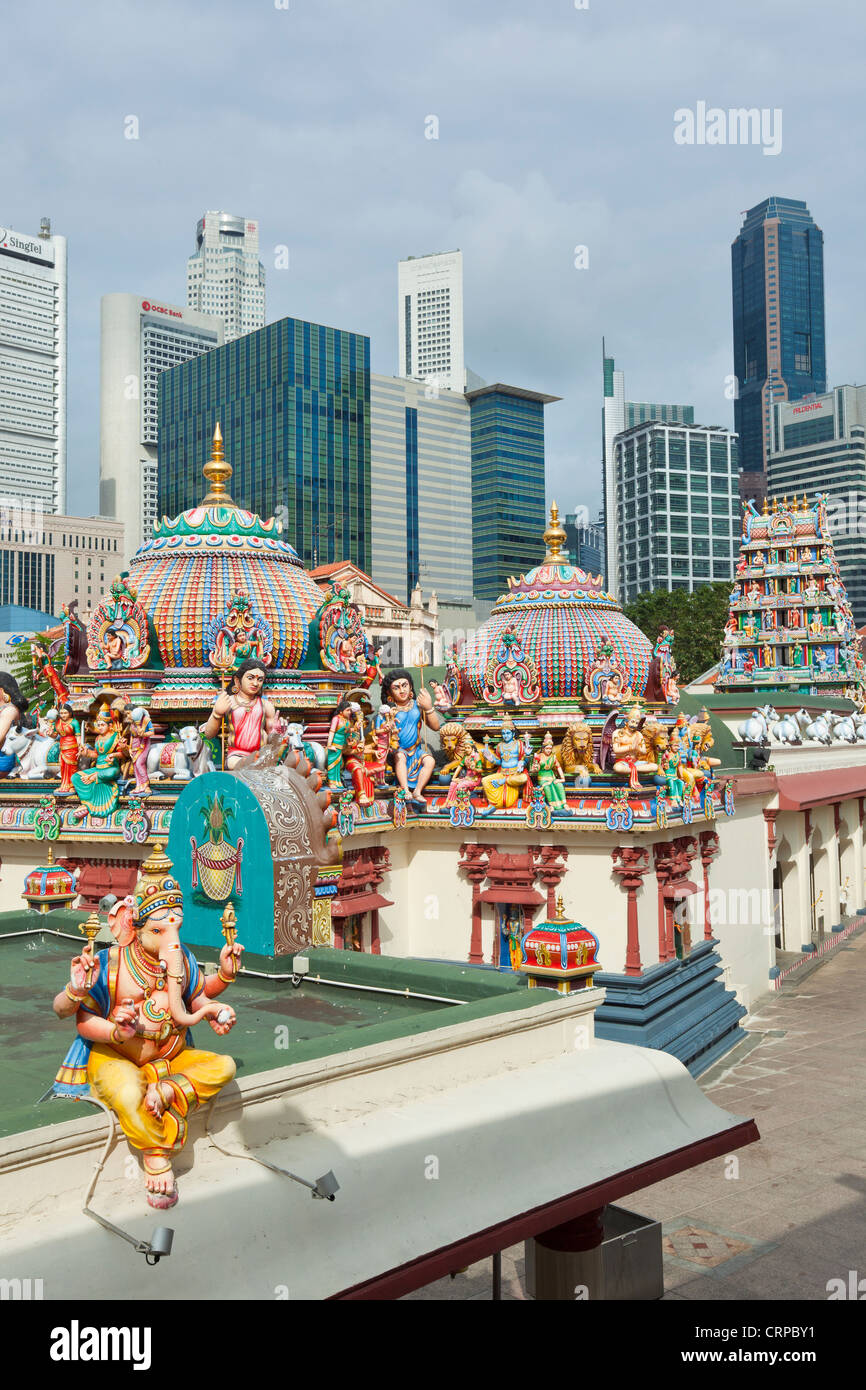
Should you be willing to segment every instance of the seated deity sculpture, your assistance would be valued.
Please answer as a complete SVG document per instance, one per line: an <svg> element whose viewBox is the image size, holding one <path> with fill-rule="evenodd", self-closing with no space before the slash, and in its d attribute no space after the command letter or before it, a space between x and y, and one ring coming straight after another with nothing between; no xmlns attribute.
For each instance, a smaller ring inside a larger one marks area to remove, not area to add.
<svg viewBox="0 0 866 1390"><path fill-rule="evenodd" d="M61 1018L76 1016L77 1035L54 1081L55 1094L77 1098L91 1093L114 1113L131 1147L141 1155L148 1204L158 1209L172 1207L178 1199L172 1164L186 1142L189 1116L235 1076L234 1059L197 1048L190 1028L206 1018L216 1035L227 1034L236 1021L234 1011L217 1000L238 973L242 950L228 927L216 974L205 976L189 949L180 942L184 902L169 859L157 848L144 864L133 895L114 906L109 922L117 944L93 955L90 945L72 961L70 981L54 1000L54 1012Z"/></svg>

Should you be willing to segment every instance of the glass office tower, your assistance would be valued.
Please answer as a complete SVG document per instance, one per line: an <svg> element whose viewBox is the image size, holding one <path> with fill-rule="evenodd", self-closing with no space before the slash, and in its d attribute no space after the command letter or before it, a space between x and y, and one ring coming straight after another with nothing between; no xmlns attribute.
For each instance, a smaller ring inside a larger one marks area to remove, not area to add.
<svg viewBox="0 0 866 1390"><path fill-rule="evenodd" d="M735 401L735 430L739 437L740 467L744 474L755 475L752 490L760 492L770 446L772 405L826 390L826 368L823 263L823 234L813 220L804 201L771 197L749 210L732 248L734 366L739 395Z"/></svg>
<svg viewBox="0 0 866 1390"><path fill-rule="evenodd" d="M200 502L203 488L201 469L209 455L214 424L221 423L226 457L234 469L230 489L236 503L265 517L276 514L283 519L285 538L293 544L308 567L348 559L369 574L371 559L370 451L370 343L366 336L286 317L160 375L158 486L160 514L173 515Z"/></svg>
<svg viewBox="0 0 866 1390"><path fill-rule="evenodd" d="M546 526L543 406L560 398L497 383L465 394L471 408L472 481L472 553L474 597L494 600L507 590L507 579L540 564L544 551L542 535Z"/></svg>

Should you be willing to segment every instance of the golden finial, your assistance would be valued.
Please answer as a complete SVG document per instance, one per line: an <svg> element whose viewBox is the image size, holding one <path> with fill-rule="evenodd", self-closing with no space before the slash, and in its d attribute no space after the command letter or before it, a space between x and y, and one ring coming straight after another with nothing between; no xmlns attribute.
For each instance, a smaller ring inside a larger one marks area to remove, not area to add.
<svg viewBox="0 0 866 1390"><path fill-rule="evenodd" d="M772 511L773 515L778 514L779 509L779 505L778 498L774 496L772 506Z"/></svg>
<svg viewBox="0 0 866 1390"><path fill-rule="evenodd" d="M227 484L232 475L232 466L225 460L221 429L218 421L213 434L211 457L203 468L203 473L211 488L202 500L202 506L221 506L234 507L235 505L228 491Z"/></svg>
<svg viewBox="0 0 866 1390"><path fill-rule="evenodd" d="M788 501L786 493L783 499L782 507L783 511L788 511Z"/></svg>
<svg viewBox="0 0 866 1390"><path fill-rule="evenodd" d="M49 842L47 853L46 864L51 867L54 863L53 848Z"/></svg>
<svg viewBox="0 0 866 1390"><path fill-rule="evenodd" d="M561 922L566 920L564 913L564 902L563 897L561 894L556 897L556 921Z"/></svg>
<svg viewBox="0 0 866 1390"><path fill-rule="evenodd" d="M222 931L228 945L233 945L237 935L237 915L233 906L230 902L224 910L220 918Z"/></svg>
<svg viewBox="0 0 866 1390"><path fill-rule="evenodd" d="M551 504L549 524L543 535L543 539L547 548L543 563L562 563L561 550L567 538L565 528L560 524L558 508L555 501Z"/></svg>
<svg viewBox="0 0 866 1390"><path fill-rule="evenodd" d="M763 502L763 513L762 513L765 517L769 514L768 501L765 495Z"/></svg>
<svg viewBox="0 0 866 1390"><path fill-rule="evenodd" d="M79 931L87 937L88 947L91 946L101 928L101 923L97 912L94 910L88 917L86 921L79 926Z"/></svg>

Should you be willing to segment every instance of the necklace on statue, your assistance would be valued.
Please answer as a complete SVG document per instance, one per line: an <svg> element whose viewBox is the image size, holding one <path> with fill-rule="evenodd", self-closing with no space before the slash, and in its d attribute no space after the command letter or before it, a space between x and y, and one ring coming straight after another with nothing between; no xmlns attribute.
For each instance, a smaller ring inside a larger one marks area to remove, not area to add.
<svg viewBox="0 0 866 1390"><path fill-rule="evenodd" d="M135 981L143 991L146 1000L149 1000L151 994L165 985L166 965L161 961L152 964L136 939L126 948L126 964L129 971Z"/></svg>

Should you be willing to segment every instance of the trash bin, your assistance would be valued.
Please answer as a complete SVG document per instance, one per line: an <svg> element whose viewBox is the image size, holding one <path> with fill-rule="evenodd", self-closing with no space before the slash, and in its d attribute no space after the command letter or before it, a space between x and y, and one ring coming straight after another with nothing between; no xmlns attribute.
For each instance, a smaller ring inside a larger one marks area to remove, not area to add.
<svg viewBox="0 0 866 1390"><path fill-rule="evenodd" d="M533 1238L525 1242L527 1293L539 1301L571 1301L585 1297L592 1301L649 1301L661 1299L664 1294L661 1223L610 1204L604 1210L602 1218L603 1238L600 1246L590 1250L577 1252L552 1250Z"/></svg>

